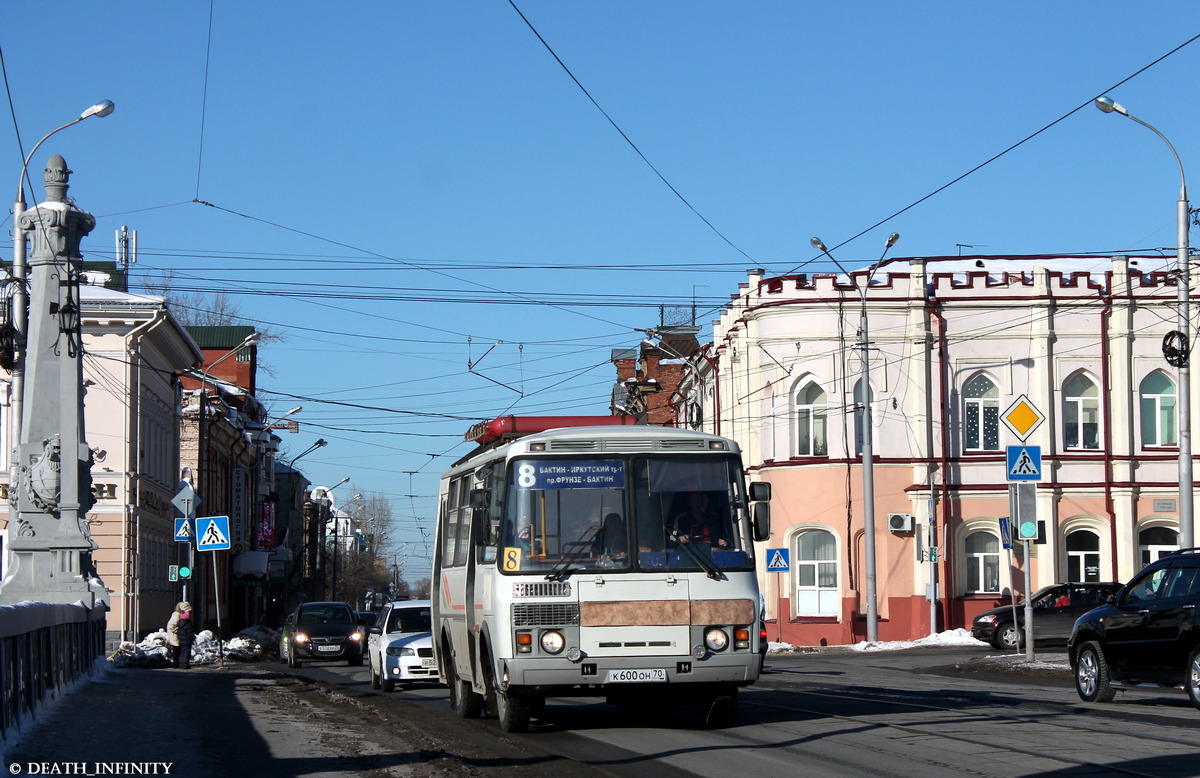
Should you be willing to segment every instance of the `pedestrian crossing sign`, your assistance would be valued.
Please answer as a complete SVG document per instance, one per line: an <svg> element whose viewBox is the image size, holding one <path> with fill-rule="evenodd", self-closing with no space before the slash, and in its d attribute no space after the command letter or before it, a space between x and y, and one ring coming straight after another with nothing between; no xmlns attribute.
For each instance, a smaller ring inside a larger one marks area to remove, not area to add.
<svg viewBox="0 0 1200 778"><path fill-rule="evenodd" d="M196 537L195 532L194 520L187 518L176 518L174 521L174 540L178 542L186 542L195 540Z"/></svg>
<svg viewBox="0 0 1200 778"><path fill-rule="evenodd" d="M1032 445L1007 446L1006 468L1008 481L1042 481L1042 464L1041 447Z"/></svg>
<svg viewBox="0 0 1200 778"><path fill-rule="evenodd" d="M196 535L198 539L196 549L202 551L230 550L231 544L229 538L229 516L215 516L196 519Z"/></svg>
<svg viewBox="0 0 1200 778"><path fill-rule="evenodd" d="M786 572L790 570L789 549L785 548L772 548L767 550L767 572Z"/></svg>

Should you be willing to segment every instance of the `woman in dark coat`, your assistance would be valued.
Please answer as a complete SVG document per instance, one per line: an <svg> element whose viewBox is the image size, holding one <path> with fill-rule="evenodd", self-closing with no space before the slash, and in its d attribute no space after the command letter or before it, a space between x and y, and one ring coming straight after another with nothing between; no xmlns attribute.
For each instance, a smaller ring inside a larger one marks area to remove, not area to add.
<svg viewBox="0 0 1200 778"><path fill-rule="evenodd" d="M179 614L176 626L178 645L178 669L189 669L191 660L192 648L196 638L196 634L191 611L184 611Z"/></svg>

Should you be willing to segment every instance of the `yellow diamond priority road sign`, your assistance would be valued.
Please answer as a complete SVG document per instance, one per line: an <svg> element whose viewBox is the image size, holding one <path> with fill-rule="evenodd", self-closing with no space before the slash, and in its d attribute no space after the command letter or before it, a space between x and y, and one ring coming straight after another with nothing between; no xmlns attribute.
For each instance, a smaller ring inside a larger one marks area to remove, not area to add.
<svg viewBox="0 0 1200 778"><path fill-rule="evenodd" d="M1010 431L1023 442L1045 421L1045 417L1028 399L1025 395L1021 395L1001 416L1001 420Z"/></svg>

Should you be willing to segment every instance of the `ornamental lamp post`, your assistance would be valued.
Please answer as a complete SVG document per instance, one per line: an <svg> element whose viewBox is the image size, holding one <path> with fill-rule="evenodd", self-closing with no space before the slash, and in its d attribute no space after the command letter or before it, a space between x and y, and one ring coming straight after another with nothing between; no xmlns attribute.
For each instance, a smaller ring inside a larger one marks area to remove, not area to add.
<svg viewBox="0 0 1200 778"><path fill-rule="evenodd" d="M1164 340L1163 351L1168 364L1177 368L1179 388L1178 419L1178 453L1179 545L1182 549L1194 547L1193 490L1193 473L1190 412L1191 400L1189 359L1190 351L1190 295L1189 206L1184 169L1178 153L1172 143L1154 126L1130 114L1126 108L1105 95L1094 100L1096 107L1105 113L1117 113L1151 130L1168 146L1177 164L1181 181L1176 206L1177 250L1177 330L1169 333Z"/></svg>
<svg viewBox="0 0 1200 778"><path fill-rule="evenodd" d="M24 159L13 209L13 256L12 275L14 282L12 301L13 354L11 363L12 397L12 441L20 440L23 419L26 348L28 331L28 309L29 299L27 285L27 230L21 226L21 218L26 208L24 189L30 161L45 141L58 132L94 116L104 118L116 110L113 101L104 100L88 108L77 118L55 129L43 136Z"/></svg>

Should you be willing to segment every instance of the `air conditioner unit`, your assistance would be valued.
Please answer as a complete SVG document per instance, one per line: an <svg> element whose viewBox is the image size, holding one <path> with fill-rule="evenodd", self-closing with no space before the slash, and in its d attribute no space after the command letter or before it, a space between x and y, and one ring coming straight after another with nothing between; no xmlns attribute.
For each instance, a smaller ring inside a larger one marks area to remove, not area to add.
<svg viewBox="0 0 1200 778"><path fill-rule="evenodd" d="M913 518L912 514L892 513L887 515L888 530L894 533L913 531Z"/></svg>

